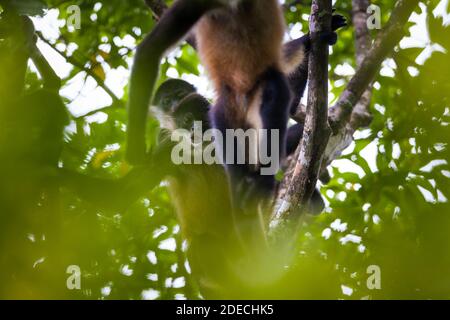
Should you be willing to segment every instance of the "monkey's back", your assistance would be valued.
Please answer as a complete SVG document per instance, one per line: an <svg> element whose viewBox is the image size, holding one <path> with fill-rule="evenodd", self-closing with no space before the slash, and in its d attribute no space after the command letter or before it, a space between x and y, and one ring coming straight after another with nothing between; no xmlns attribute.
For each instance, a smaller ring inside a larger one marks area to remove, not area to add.
<svg viewBox="0 0 450 320"><path fill-rule="evenodd" d="M246 2L235 8L219 9L207 15L200 20L196 28L196 35L201 59L217 91L226 86L238 93L244 94L252 90L260 75L270 67L280 68L281 52L285 25L280 5L277 0L256 0Z"/></svg>

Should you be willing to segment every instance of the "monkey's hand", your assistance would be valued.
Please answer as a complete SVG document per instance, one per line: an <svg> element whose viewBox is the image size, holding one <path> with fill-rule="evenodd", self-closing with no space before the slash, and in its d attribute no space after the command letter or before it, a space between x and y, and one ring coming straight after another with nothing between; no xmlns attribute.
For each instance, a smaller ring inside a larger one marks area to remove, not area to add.
<svg viewBox="0 0 450 320"><path fill-rule="evenodd" d="M332 17L332 31L336 31L341 28L347 26L347 22L345 17L341 15L338 14L334 14Z"/></svg>
<svg viewBox="0 0 450 320"><path fill-rule="evenodd" d="M331 46L335 45L337 41L337 35L336 31L341 28L347 26L346 18L343 16L338 14L334 14L332 17L332 31L330 32L325 32L321 35L321 39L325 41Z"/></svg>

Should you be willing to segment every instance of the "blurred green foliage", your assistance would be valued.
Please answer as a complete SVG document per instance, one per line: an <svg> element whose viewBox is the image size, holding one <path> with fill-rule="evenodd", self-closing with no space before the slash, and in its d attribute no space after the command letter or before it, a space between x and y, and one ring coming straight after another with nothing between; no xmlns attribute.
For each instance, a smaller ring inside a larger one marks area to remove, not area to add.
<svg viewBox="0 0 450 320"><path fill-rule="evenodd" d="M124 158L126 112L124 105L126 95L102 110L107 117L106 121L89 121L88 117L67 116L64 106L68 101L43 88L42 79L29 67L25 74L27 42L5 16L6 8L16 8L18 13L31 16L46 14L45 7L58 11L61 22L68 18L67 6L78 5L81 10L81 30L72 30L62 23L57 40L50 43L72 59L73 69L62 81L63 88L80 73L86 79L88 71L102 81L108 76L106 69L129 68L130 48L118 45L115 39L130 36L138 43L156 22L143 1L64 0L0 0L0 6L4 9L0 21L0 157L0 298L132 299L149 298L169 299L200 298L197 286L192 278L185 254L185 247L173 206L164 183L148 189L139 200L128 206L123 206L120 186L111 194L107 186L97 182L124 177L131 171ZM389 64L393 76L382 73L377 76L372 105L374 120L370 128L358 132L355 142L342 158L357 168L357 172L340 172L334 165L330 169L333 180L321 189L329 204L325 214L304 221L293 263L278 284L260 297L352 299L371 298L450 298L450 268L449 143L450 89L448 79L450 68L450 28L431 13L440 1L431 1L421 9L426 11L430 43L438 47L422 65L416 60L427 48L397 48ZM331 93L338 98L350 76L334 74L333 70L345 64L355 66L353 31L351 27L340 32L330 60ZM166 59L162 65L160 82L167 80L167 70L174 67L180 74L198 74L198 58L194 50L186 44L173 59ZM93 180L88 191L62 187L57 168L86 176ZM306 32L309 9L297 4L285 13L290 27L299 26ZM68 290L66 268L77 264L81 270L81 290ZM369 290L367 268L372 265L379 266L381 271L381 290ZM394 1L372 1L381 7L383 22L387 21ZM351 17L351 2L337 0L337 11ZM86 200L86 192L93 198L102 198L110 207ZM25 83L23 92L16 87L20 82Z"/></svg>

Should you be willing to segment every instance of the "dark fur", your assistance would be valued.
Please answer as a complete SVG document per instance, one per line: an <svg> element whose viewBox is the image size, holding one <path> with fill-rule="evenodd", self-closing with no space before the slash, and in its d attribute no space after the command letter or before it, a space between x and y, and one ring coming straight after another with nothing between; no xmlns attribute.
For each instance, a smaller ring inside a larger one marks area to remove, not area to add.
<svg viewBox="0 0 450 320"><path fill-rule="evenodd" d="M293 41L283 47L282 42L285 29L283 13L277 0L243 0L239 2L222 0L177 0L161 19L155 28L138 47L132 72L130 87L127 159L134 164L140 164L145 161L146 154L145 137L145 127L148 107L158 72L159 63L166 50L179 41L194 29L198 51L216 89L217 96L215 105L212 109L210 118L214 127L221 130L254 128L259 129L279 129L281 134L279 152L282 159L285 153L286 130L289 112L294 113L306 85L309 41L309 35ZM235 203L242 203L238 189L240 182L250 181L250 190L256 190L255 194L266 194L273 190L276 181L273 176L254 179L259 173L254 167L246 165L235 166L227 166ZM333 19L333 30L343 25L342 19ZM332 33L327 36L330 43L336 42L336 35ZM288 84L288 73L292 90L295 94L292 100Z"/></svg>

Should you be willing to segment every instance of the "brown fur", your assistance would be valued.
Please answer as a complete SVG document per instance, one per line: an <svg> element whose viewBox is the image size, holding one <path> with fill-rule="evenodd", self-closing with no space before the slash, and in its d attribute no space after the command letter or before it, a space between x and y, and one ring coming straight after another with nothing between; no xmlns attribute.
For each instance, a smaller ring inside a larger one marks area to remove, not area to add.
<svg viewBox="0 0 450 320"><path fill-rule="evenodd" d="M237 95L245 95L253 89L258 79L267 68L272 67L281 69L282 45L285 26L281 8L277 0L258 0L248 2L237 7L229 7L215 10L202 18L197 25L196 32L198 47L202 61L206 68L217 92L220 92L224 85L231 89Z"/></svg>

